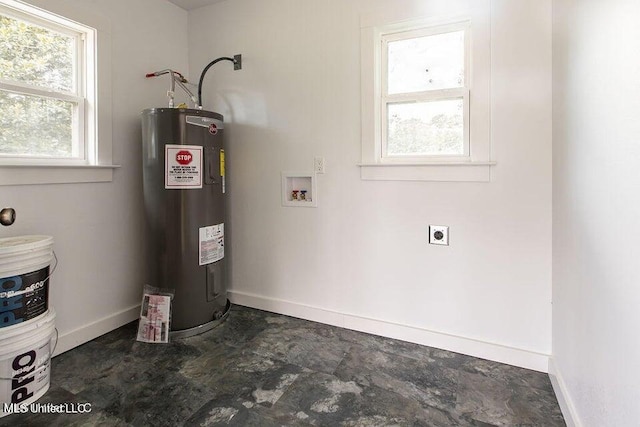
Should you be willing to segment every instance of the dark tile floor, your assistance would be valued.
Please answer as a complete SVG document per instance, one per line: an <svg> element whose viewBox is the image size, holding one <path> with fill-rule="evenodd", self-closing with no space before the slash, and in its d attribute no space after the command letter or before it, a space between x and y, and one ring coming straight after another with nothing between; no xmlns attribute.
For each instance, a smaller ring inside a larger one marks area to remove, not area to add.
<svg viewBox="0 0 640 427"><path fill-rule="evenodd" d="M356 332L234 305L227 321L214 330L202 335L162 345L135 342L136 324L127 325L53 359L51 389L39 402L90 402L94 411L88 414L16 414L0 419L0 426L85 426L163 426L190 425L280 426L284 425L351 426L565 426L547 375L519 368L436 349Z"/></svg>

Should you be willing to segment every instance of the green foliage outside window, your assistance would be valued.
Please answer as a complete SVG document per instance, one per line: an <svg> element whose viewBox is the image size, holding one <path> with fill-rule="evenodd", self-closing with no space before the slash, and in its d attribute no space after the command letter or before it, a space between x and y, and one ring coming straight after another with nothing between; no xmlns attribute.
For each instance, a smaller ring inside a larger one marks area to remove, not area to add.
<svg viewBox="0 0 640 427"><path fill-rule="evenodd" d="M75 42L74 37L60 33L5 16L0 16L0 79L7 83L16 83L50 91L75 92L74 60ZM23 155L37 157L71 157L73 153L73 124L75 103L56 99L54 94L50 97L4 90L0 90L0 154L11 155Z"/></svg>

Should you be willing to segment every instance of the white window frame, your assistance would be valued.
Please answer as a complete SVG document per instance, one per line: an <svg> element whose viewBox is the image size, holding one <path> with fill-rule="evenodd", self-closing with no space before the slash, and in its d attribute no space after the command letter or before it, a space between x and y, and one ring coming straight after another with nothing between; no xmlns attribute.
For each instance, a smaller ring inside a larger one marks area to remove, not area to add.
<svg viewBox="0 0 640 427"><path fill-rule="evenodd" d="M433 16L421 18L404 19L382 15L376 16L362 16L361 21L361 81L362 147L360 167L362 180L455 181L490 182L491 169L496 163L491 160L490 139L490 70L491 66L490 49L490 4L488 0L479 0L471 3L473 8L446 16ZM397 37L404 40L413 34L438 34L465 29L465 86L461 89L445 89L428 93L413 93L407 96L407 100L462 97L465 110L464 118L465 152L460 156L386 156L387 105L391 100L400 99L407 94L387 96L387 57L387 43Z"/></svg>
<svg viewBox="0 0 640 427"><path fill-rule="evenodd" d="M84 63L94 62L95 53L92 48L95 30L61 18L52 16L47 19L6 6L0 2L0 14L38 26L54 32L66 35L75 39L74 65L74 86L71 91L56 90L14 81L0 80L0 89L4 91L42 98L47 98L74 103L74 107L72 127L72 157L66 158L61 158L38 156L32 156L27 153L19 155L12 155L0 153L0 164L91 164L93 160L90 155L91 144L86 131L85 122L90 121L91 117L86 117L86 104L94 104L93 91L89 90L86 76L87 68Z"/></svg>
<svg viewBox="0 0 640 427"><path fill-rule="evenodd" d="M0 185L39 184L112 181L114 166L112 160L111 89L111 42L109 22L81 6L58 0L31 0L27 2L12 0L0 0L0 11L5 15L32 23L58 32L75 36L78 44L75 67L76 87L72 92L50 90L18 82L0 81L0 87L4 90L77 103L74 127L74 158L50 158L30 156L0 156Z"/></svg>
<svg viewBox="0 0 640 427"><path fill-rule="evenodd" d="M469 158L469 92L468 85L469 75L468 71L469 65L469 29L470 25L467 21L462 23L450 24L406 31L387 33L381 33L381 77L380 81L381 89L381 112L380 123L382 127L380 146L381 163L412 163L437 160L457 160ZM388 89L388 46L390 42L402 41L416 38L450 33L464 31L464 86L457 88L451 88L394 94L389 94ZM425 102L455 99L463 99L463 154L450 156L434 155L420 155L392 156L388 154L388 104L407 102Z"/></svg>

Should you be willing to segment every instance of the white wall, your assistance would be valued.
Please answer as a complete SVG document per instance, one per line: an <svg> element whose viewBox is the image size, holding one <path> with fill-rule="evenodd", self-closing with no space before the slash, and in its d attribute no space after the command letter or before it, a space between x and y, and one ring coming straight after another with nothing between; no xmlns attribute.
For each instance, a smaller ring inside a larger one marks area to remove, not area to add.
<svg viewBox="0 0 640 427"><path fill-rule="evenodd" d="M548 0L492 0L492 157L496 162L491 183L362 182L357 164L360 160L360 15L403 11L421 17L441 8L466 7L467 1L419 0L233 0L202 8L189 14L189 43L191 78L213 58L243 53L244 69L235 73L229 64L219 64L208 72L204 90L204 105L226 115L231 225L232 300L240 303L451 349L545 371L551 345L551 6ZM319 176L319 204L317 209L283 208L280 204L280 171L311 171L314 156L325 156L327 173ZM439 247L427 245L428 224L450 225L451 247Z"/></svg>
<svg viewBox="0 0 640 427"><path fill-rule="evenodd" d="M45 234L54 236L56 252L60 263L52 279L50 302L57 312L56 323L61 335L58 353L93 338L137 317L143 281L144 244L144 223L142 202L140 113L144 108L166 105L165 98L169 80L145 80L144 75L148 72L170 67L187 73L187 13L169 2L150 0L70 0L66 2L47 1L33 2L42 6L65 3L78 8L89 8L92 14L102 16L111 22L112 54L113 147L114 163L123 166L114 172L114 182L95 184L0 186L0 205L14 207L18 213L15 225L0 230L0 237L28 234Z"/></svg>
<svg viewBox="0 0 640 427"><path fill-rule="evenodd" d="M554 0L553 83L554 87L553 154L553 358L550 369L566 418L569 413L573 423L589 426L635 426L640 418L640 386L640 341L637 334L640 321L640 275L638 271L640 224L639 164L640 106L640 28L637 23L640 7L637 1L613 0L599 1Z"/></svg>

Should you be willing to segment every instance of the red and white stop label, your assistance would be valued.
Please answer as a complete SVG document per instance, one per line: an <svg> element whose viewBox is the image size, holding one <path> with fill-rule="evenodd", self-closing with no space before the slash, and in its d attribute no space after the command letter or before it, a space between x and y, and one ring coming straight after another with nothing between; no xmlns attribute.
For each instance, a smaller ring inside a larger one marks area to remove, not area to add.
<svg viewBox="0 0 640 427"><path fill-rule="evenodd" d="M190 164L193 158L192 154L188 151L184 150L180 150L176 155L176 160L179 164L183 165L187 165Z"/></svg>
<svg viewBox="0 0 640 427"><path fill-rule="evenodd" d="M192 145L165 144L165 189L198 189L202 188L203 180L203 146Z"/></svg>

